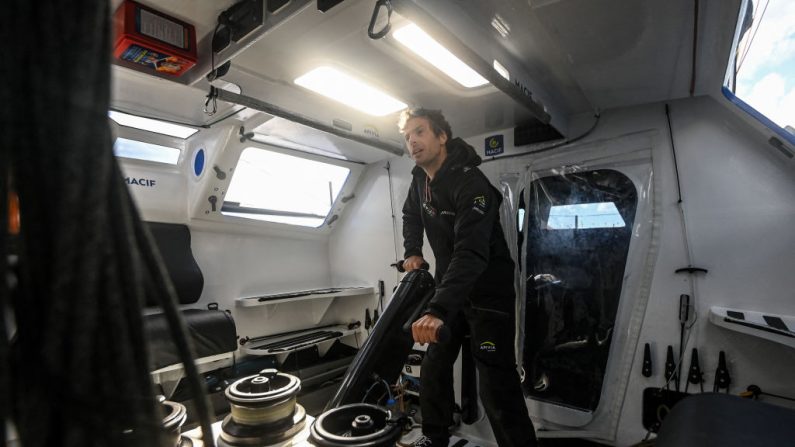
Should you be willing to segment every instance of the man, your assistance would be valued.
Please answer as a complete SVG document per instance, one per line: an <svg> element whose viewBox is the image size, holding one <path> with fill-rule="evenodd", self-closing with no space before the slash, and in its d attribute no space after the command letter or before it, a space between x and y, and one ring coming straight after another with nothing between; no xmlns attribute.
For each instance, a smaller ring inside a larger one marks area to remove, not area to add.
<svg viewBox="0 0 795 447"><path fill-rule="evenodd" d="M453 139L450 126L439 110L416 109L403 111L399 123L410 155L416 164L409 193L403 208L404 266L407 271L419 268L424 261L422 254L424 229L436 259L436 291L423 315L412 325L413 339L419 343L430 343L422 363L420 403L423 435L414 445L425 447L448 446L449 428L453 423L453 364L467 332L471 335L471 349L479 375L480 397L500 447L536 446L534 429L528 415L516 368L514 349L515 312L514 267L499 220L501 196L477 167L482 162L472 147L459 138ZM439 343L438 331L444 324L450 328L451 338Z"/></svg>

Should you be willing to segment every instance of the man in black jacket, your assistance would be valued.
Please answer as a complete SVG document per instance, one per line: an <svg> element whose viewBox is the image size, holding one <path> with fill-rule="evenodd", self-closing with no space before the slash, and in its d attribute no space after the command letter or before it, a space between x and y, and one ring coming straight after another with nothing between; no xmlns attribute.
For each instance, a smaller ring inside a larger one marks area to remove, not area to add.
<svg viewBox="0 0 795 447"><path fill-rule="evenodd" d="M470 345L479 375L480 397L500 447L534 446L536 441L533 425L529 418L517 371L514 350L515 315L514 267L499 220L500 194L477 167L482 162L472 147L459 138L453 139L449 124L438 110L416 109L402 112L399 124L410 155L416 164L409 193L403 208L404 266L407 271L419 268L424 261L422 254L423 231L426 233L436 260L436 291L424 313L412 326L413 339L419 343L430 343L422 363L420 400L423 437L413 445L425 447L448 446L449 428L453 423L453 365L466 334L471 334ZM440 343L437 334L443 324L450 328L451 338Z"/></svg>

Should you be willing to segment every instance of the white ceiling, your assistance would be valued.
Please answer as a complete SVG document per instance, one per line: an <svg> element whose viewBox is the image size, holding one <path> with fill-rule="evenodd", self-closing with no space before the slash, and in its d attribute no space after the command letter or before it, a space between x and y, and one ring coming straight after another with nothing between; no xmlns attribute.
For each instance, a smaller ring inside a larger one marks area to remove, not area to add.
<svg viewBox="0 0 795 447"><path fill-rule="evenodd" d="M499 56L546 106L556 127L565 134L570 115L601 109L616 108L677 98L689 95L693 33L694 0L505 0L501 1L451 0L444 2L418 2L446 28L487 61ZM390 35L380 40L370 40L366 32L375 1L369 0L346 0L326 13L318 12L313 2L292 18L270 30L232 60L232 68L224 80L240 85L242 93L327 124L336 118L352 123L354 133L365 127L376 128L382 139L400 142L395 124L396 114L382 118L369 117L293 85L294 78L322 64L330 64L356 75L409 104L443 109L457 135L468 136L511 127L529 118L528 112L507 95L491 86L466 90L400 46ZM118 108L204 124L237 109L221 102L216 117L208 117L201 111L208 84L203 80L190 87L129 72L126 68L115 67L114 105ZM700 0L696 94L709 93L720 88L731 43L740 0ZM226 1L167 0L149 3L153 7L196 25L200 40L213 30L216 15L234 2ZM490 24L497 14L511 30L504 38ZM393 14L393 28L405 19Z"/></svg>

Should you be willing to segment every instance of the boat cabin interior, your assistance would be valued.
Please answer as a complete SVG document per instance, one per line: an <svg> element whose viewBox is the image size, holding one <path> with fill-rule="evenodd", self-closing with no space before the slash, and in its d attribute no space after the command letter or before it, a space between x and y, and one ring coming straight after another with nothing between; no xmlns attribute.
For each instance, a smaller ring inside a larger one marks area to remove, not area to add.
<svg viewBox="0 0 795 447"><path fill-rule="evenodd" d="M480 169L500 197L499 221L514 264L515 318L509 322L522 394L540 446L791 446L795 430L795 3L785 0L216 0L77 0L67 3L12 0L5 7L0 202L2 283L0 287L0 439L10 446L78 445L253 446L420 446L422 391L438 385L421 379L427 345L412 342L410 327L435 294L437 261L426 237L422 253L428 268L404 272L404 207L417 169L397 120L403 110L441 110L455 137L478 153ZM465 344L453 369L455 408L451 447L497 447L494 426L484 412L473 354Z"/></svg>

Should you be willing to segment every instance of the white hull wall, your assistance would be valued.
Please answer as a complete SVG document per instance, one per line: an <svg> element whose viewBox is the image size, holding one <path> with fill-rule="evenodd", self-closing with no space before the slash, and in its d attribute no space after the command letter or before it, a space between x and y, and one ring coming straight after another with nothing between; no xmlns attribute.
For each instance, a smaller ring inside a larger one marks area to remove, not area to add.
<svg viewBox="0 0 795 447"><path fill-rule="evenodd" d="M793 271L795 267L795 235L791 224L795 215L795 180L792 163L783 157L734 112L708 96L671 103L671 117L689 242L693 265L708 269L710 273L694 277L698 318L687 348L683 371L690 365L690 349L697 348L707 391L711 391L720 350L725 351L732 380L730 392L735 394L754 383L769 392L791 396L795 385L795 357L790 347L720 328L708 322L709 307L718 306L795 316ZM687 266L677 201L677 192L663 105L654 105L642 114L633 109L619 112L615 117L617 133L628 131L633 122L645 121L659 129L664 138L658 139L665 151L657 151L671 169L654 175L661 175L663 216L654 281L617 436L617 445L626 445L637 441L646 433L641 427L641 395L644 388L661 385L666 345L679 346L678 295L691 292L687 275L675 274L676 269ZM655 375L648 379L641 376L643 345L651 343Z"/></svg>
<svg viewBox="0 0 795 447"><path fill-rule="evenodd" d="M385 291L384 304L387 303L402 274L398 274L395 268L390 265L403 258L402 221L402 208L407 195L411 180L410 172L414 165L408 157L392 157L386 161L370 164L360 180L355 193L356 197L346 210L333 232L329 242L332 282L336 286L376 286L379 279L385 281ZM424 256L433 267L433 258L426 238ZM392 176L392 204L390 205L389 173L385 167L389 163ZM396 229L393 229L393 221L390 206L394 209Z"/></svg>
<svg viewBox="0 0 795 447"><path fill-rule="evenodd" d="M368 166L360 179L355 192L355 196L337 223L330 236L329 245L332 286L378 286L378 281L383 280L385 284L385 303L391 295L392 288L396 286L398 277L397 271L389 265L395 262L395 239L389 197L389 180L385 162L378 162ZM396 219L400 217L398 204L395 204Z"/></svg>
<svg viewBox="0 0 795 447"><path fill-rule="evenodd" d="M193 253L204 275L204 288L199 302L192 306L206 308L207 303L218 302L220 309L231 309L236 322L238 335L253 337L312 327L315 319L307 309L316 303L304 301L294 303L241 308L234 306L236 298L330 287L330 280L326 237L315 240L290 239L282 237L231 233L191 229Z"/></svg>

